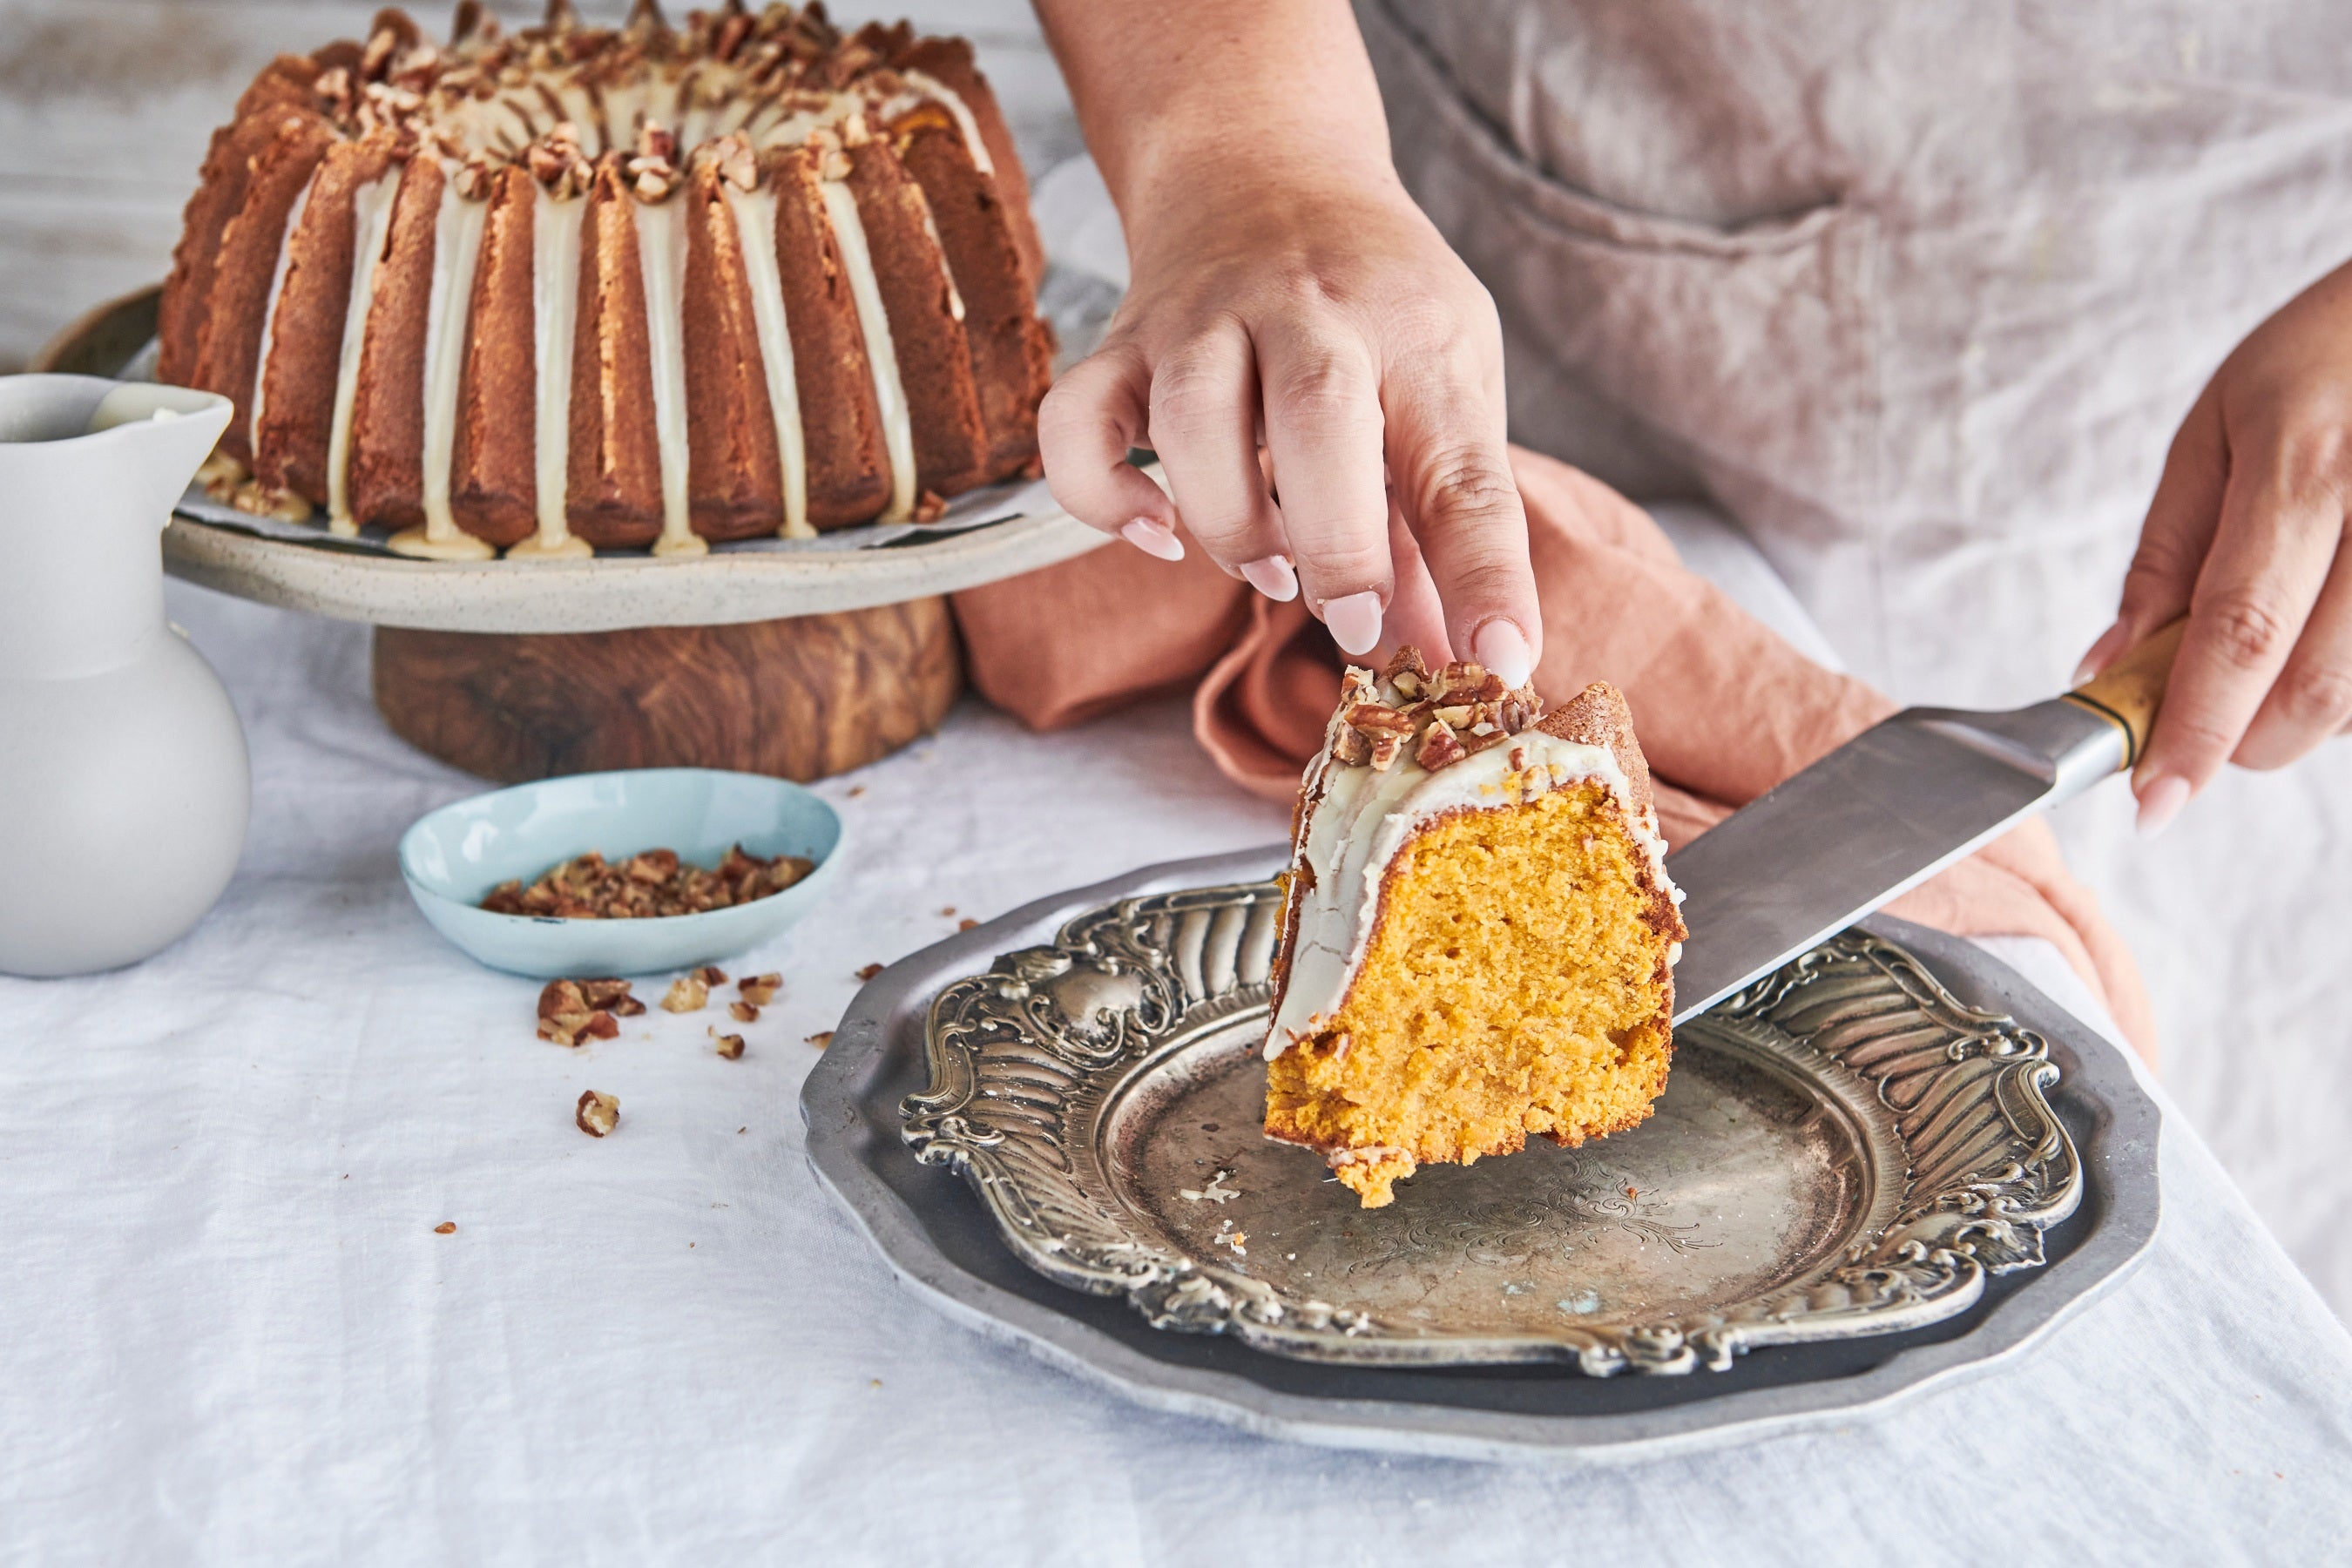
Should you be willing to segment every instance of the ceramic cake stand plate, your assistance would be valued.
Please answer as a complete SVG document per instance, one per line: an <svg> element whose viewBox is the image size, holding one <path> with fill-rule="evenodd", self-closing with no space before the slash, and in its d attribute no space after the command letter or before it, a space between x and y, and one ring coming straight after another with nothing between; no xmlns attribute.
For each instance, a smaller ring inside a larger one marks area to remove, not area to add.
<svg viewBox="0 0 2352 1568"><path fill-rule="evenodd" d="M1159 868L1034 905L894 965L862 993L803 1092L812 1162L897 1268L937 1306L1152 1403L1316 1441L1460 1454L1628 1454L1834 1417L2011 1354L2130 1264L2154 1234L2157 1114L2115 1049L1972 946L1892 919L1865 921L1678 1029L1671 1083L1649 1122L1607 1140L1420 1172L1386 1210L1363 1211L1314 1154L1262 1139L1263 1038L1282 854L1276 850Z"/></svg>
<svg viewBox="0 0 2352 1568"><path fill-rule="evenodd" d="M657 559L640 551L543 563L420 561L391 553L373 531L355 542L338 539L318 523L293 524L247 516L193 491L163 533L164 564L173 574L237 596L338 618L421 630L498 633L576 633L662 626L709 626L857 610L955 592L1056 563L1106 543L1106 536L1061 512L1040 484L1002 486L958 499L937 524L867 525L803 541L763 540L719 546L702 557ZM101 307L70 326L38 355L34 368L138 380L150 366L158 289L148 289Z"/></svg>

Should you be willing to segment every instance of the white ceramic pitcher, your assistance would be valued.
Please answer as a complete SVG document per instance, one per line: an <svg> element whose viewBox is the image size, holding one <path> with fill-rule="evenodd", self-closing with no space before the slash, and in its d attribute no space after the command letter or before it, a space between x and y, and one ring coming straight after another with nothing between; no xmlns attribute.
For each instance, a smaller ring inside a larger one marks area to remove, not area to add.
<svg viewBox="0 0 2352 1568"><path fill-rule="evenodd" d="M227 399L191 390L65 375L0 376L0 972L50 976L113 968L151 955L195 925L226 887L240 854L250 806L250 772L240 723L214 670L164 619L159 535L171 509L231 417Z"/></svg>

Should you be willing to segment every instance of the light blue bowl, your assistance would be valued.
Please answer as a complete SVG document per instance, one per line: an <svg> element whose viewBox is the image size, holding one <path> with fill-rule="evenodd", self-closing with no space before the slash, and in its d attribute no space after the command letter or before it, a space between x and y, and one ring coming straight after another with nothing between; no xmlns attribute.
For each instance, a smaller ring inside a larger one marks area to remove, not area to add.
<svg viewBox="0 0 2352 1568"><path fill-rule="evenodd" d="M829 886L841 835L839 817L828 804L797 784L755 773L679 768L589 773L526 784L464 800L422 816L402 837L399 855L404 878L425 919L460 950L489 967L541 978L645 974L688 968L747 951L788 928L816 904ZM710 868L735 844L761 858L789 853L816 861L814 872L783 892L731 908L680 916L629 920L502 915L477 907L488 891L508 879L530 881L563 861L593 849L614 860L656 847L673 849L686 861Z"/></svg>

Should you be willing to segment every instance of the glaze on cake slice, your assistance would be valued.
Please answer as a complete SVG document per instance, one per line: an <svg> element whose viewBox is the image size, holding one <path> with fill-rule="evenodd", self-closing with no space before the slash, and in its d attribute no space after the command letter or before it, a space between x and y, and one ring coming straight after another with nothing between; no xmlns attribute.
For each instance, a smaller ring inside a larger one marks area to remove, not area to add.
<svg viewBox="0 0 2352 1568"><path fill-rule="evenodd" d="M1622 696L1601 682L1548 718L1531 690L1510 691L1475 664L1431 671L1407 648L1381 679L1350 668L1323 749L1302 782L1268 1038L1267 1136L1316 1149L1368 1208L1385 1205L1418 1166L1517 1152L1531 1133L1571 1145L1639 1124L1664 1089L1671 1057L1672 965L1685 934L1665 872L1647 771Z"/></svg>

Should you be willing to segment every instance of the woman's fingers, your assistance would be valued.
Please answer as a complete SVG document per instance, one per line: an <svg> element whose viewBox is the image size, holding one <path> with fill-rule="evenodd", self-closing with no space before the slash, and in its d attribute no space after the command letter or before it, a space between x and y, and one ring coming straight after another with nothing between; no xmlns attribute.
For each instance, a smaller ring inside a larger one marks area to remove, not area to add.
<svg viewBox="0 0 2352 1568"><path fill-rule="evenodd" d="M1394 584L1372 661L1381 665L1400 648L1410 645L1419 649L1433 669L1455 659L1447 634L1445 611L1420 547L1404 518L1391 487L1388 530Z"/></svg>
<svg viewBox="0 0 2352 1568"><path fill-rule="evenodd" d="M2296 644L2233 754L2234 762L2259 770L2284 766L2352 725L2352 542L2339 536L2331 567Z"/></svg>
<svg viewBox="0 0 2352 1568"><path fill-rule="evenodd" d="M1428 356L1414 374L1395 378L1389 388L1388 458L1400 503L1444 606L1449 642L1454 648L1498 674L1512 688L1527 684L1540 656L1541 627L1524 510L1509 465L1499 384L1487 386L1475 362L1448 354Z"/></svg>
<svg viewBox="0 0 2352 1568"><path fill-rule="evenodd" d="M1278 490L1280 524L1307 605L1324 622L1344 652L1359 657L1377 647L1394 582L1387 540L1388 498L1383 475L1383 419L1378 371L1361 335L1324 313L1294 309L1259 329L1257 363L1267 445Z"/></svg>
<svg viewBox="0 0 2352 1568"><path fill-rule="evenodd" d="M2192 407L2171 443L2124 586L2118 618L2088 649L2075 676L2076 685L2100 672L2129 647L2179 617L2189 608L2220 517L2230 469L2218 395L2210 385Z"/></svg>
<svg viewBox="0 0 2352 1568"><path fill-rule="evenodd" d="M1238 321L1221 321L1159 357L1152 370L1149 408L1149 436L1186 528L1213 559L1233 573L1282 553L1282 531L1256 451L1258 384L1248 336Z"/></svg>
<svg viewBox="0 0 2352 1568"><path fill-rule="evenodd" d="M2344 524L2344 510L2332 487L2305 471L2284 443L2269 441L2242 453L2222 497L2211 547L2194 583L2189 622L2149 745L2134 775L2143 828L2153 833L2215 775L2236 750L2294 651L2328 573Z"/></svg>
<svg viewBox="0 0 2352 1568"><path fill-rule="evenodd" d="M1147 552L1170 560L1181 559L1183 550L1172 529L1179 514L1167 495L1128 460L1129 451L1145 437L1150 376L1140 356L1127 346L1109 346L1070 369L1054 385L1039 407L1039 449L1052 495L1069 514L1103 531L1121 535Z"/></svg>

